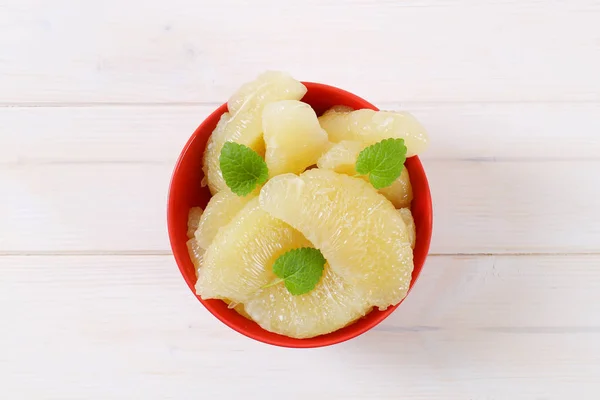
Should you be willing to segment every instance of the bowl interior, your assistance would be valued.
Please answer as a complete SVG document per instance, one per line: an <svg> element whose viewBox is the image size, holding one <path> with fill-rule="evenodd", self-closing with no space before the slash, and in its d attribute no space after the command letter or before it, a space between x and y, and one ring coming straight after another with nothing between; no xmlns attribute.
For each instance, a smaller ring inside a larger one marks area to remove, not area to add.
<svg viewBox="0 0 600 400"><path fill-rule="evenodd" d="M207 187L200 186L203 177L202 158L207 141L222 114L227 111L226 103L212 113L196 130L184 148L176 165L172 178L168 200L168 228L171 245L178 267L191 290L195 295L196 272L187 252L187 222L189 209L194 206L205 207L211 197ZM329 334L307 339L295 339L269 332L263 329L255 323L243 317L220 300L203 300L196 295L198 299L212 314L229 327L248 337L273 345L298 348L320 347L342 342L362 334L379 323L399 306L390 307L384 311L374 310L356 322L344 328ZM432 208L429 188L426 175L417 156L408 159L405 165L410 174L414 196L412 208L417 234L414 252L414 269L412 275L411 290L421 271L429 248L432 229ZM336 105L345 105L356 109L367 108L377 110L375 106L361 98L343 90L323 84L304 82L309 91L302 100L311 105L319 115L329 108Z"/></svg>

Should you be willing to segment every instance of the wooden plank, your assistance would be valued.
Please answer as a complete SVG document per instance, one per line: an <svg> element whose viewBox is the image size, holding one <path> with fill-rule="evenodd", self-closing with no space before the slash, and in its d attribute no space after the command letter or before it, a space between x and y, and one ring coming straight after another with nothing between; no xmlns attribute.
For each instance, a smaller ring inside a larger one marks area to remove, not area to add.
<svg viewBox="0 0 600 400"><path fill-rule="evenodd" d="M24 164L68 162L86 163L135 162L141 163L156 162L174 162L188 139L197 127L216 107L197 106L188 107L50 107L0 108L0 163L15 163Z"/></svg>
<svg viewBox="0 0 600 400"><path fill-rule="evenodd" d="M600 48L598 44L600 7L595 0L571 2L530 0L522 1L506 0L482 3L478 1L421 0L373 2L364 0L300 1L274 4L272 0L253 1L233 0L200 3L190 0L171 0L82 2L77 0L57 0L50 3L37 0L4 0L0 17L3 35L0 41L0 103L147 102L192 102L223 101L242 83L267 68L286 70L303 80L321 81L348 89L373 101L600 101L600 81L596 78L600 65Z"/></svg>
<svg viewBox="0 0 600 400"><path fill-rule="evenodd" d="M27 164L31 163L90 162L174 162L190 135L215 106L110 107L46 107L0 108L0 164L11 163ZM492 103L488 104L406 103L383 103L379 106L384 109L402 109L412 111L427 128L430 134L431 146L424 159L447 160L453 159L530 161L541 160L597 159L600 152L600 104L512 104Z"/></svg>
<svg viewBox="0 0 600 400"><path fill-rule="evenodd" d="M0 169L0 180L3 192L0 198L0 252L108 251L166 251L169 247L166 229L166 195L171 173L171 165L129 164L71 164L12 167Z"/></svg>
<svg viewBox="0 0 600 400"><path fill-rule="evenodd" d="M600 240L600 214L596 213L600 187L600 161L555 161L539 162L431 160L425 162L434 201L434 231L431 252L440 254L483 253L559 253L598 252ZM166 231L166 196L172 168L172 163L130 164L126 163L88 164L6 165L0 172L3 192L0 201L0 251L5 253L40 252L169 252Z"/></svg>
<svg viewBox="0 0 600 400"><path fill-rule="evenodd" d="M426 164L434 205L434 232L431 251L444 254L465 253L551 253L600 252L600 215L597 211L597 200L600 189L600 163L596 161L548 162L533 163L485 161L434 161Z"/></svg>
<svg viewBox="0 0 600 400"><path fill-rule="evenodd" d="M198 393L204 398L263 398L266 392L270 397L305 398L318 393L325 398L360 398L397 399L399 394L410 399L535 399L587 398L600 389L597 377L600 372L600 306L596 299L600 276L600 256L543 256L431 257L414 291L393 315L369 333L344 344L316 350L297 351L271 347L246 339L218 322L193 298L169 256L134 256L0 257L0 301L15 306L2 308L0 368L3 372L2 393L37 399L121 399L130 398L163 399Z"/></svg>

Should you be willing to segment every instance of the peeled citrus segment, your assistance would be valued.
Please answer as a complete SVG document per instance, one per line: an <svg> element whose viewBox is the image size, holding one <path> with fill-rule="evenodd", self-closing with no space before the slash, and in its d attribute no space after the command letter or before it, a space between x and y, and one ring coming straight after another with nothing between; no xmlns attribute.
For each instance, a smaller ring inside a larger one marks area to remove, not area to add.
<svg viewBox="0 0 600 400"><path fill-rule="evenodd" d="M402 208L398 210L398 211L402 217L407 227L410 239L411 247L414 249L416 242L416 228L414 220L412 214L411 210L408 208Z"/></svg>
<svg viewBox="0 0 600 400"><path fill-rule="evenodd" d="M355 166L358 155L365 147L361 142L353 141L342 141L331 146L327 152L325 153L318 159L317 164L318 168L332 170L336 172L352 176L356 175L356 171Z"/></svg>
<svg viewBox="0 0 600 400"><path fill-rule="evenodd" d="M228 111L233 114L241 110L248 111L254 111L261 110L264 105L270 102L287 99L300 99L305 95L307 90L305 86L286 73L279 71L266 71L258 76L255 80L243 84L231 97L228 102Z"/></svg>
<svg viewBox="0 0 600 400"><path fill-rule="evenodd" d="M330 148L317 162L317 166L322 169L326 169L351 176L356 176L356 171L355 166L357 158L360 153L366 146L360 142L352 141L341 141ZM379 193L383 194L397 208L409 207L413 197L413 193L408 170L404 168L401 174L390 186L379 189ZM368 176L361 174L360 178L368 182Z"/></svg>
<svg viewBox="0 0 600 400"><path fill-rule="evenodd" d="M222 190L229 190L225 182L221 172L219 159L222 148L225 142L231 141L245 145L263 156L264 152L264 143L262 139L262 125L260 120L255 114L249 113L241 113L234 117L229 113L224 113L208 141L203 160L203 169L209 189L213 195Z"/></svg>
<svg viewBox="0 0 600 400"><path fill-rule="evenodd" d="M337 105L332 107L324 113L326 114L329 112L339 112L337 113L344 112L350 112L355 110L351 107L343 105Z"/></svg>
<svg viewBox="0 0 600 400"><path fill-rule="evenodd" d="M195 232L195 237L200 247L204 249L208 248L219 230L230 222L237 214L252 198L256 197L256 193L245 196L237 196L228 190L226 191L220 191L211 198L202 215L199 221L197 230Z"/></svg>
<svg viewBox="0 0 600 400"><path fill-rule="evenodd" d="M265 329L269 331L295 338L308 338L332 332L341 328L366 314L371 309L355 287L347 283L333 272L326 263L321 279L313 291L294 297L285 287L283 283L259 290L256 295L249 299L245 304L245 309L252 319Z"/></svg>
<svg viewBox="0 0 600 400"><path fill-rule="evenodd" d="M252 320L252 319L248 314L245 309L244 305L241 303L232 302L231 300L227 299L222 299L228 306L228 308L233 309L239 314L246 318L250 320Z"/></svg>
<svg viewBox="0 0 600 400"><path fill-rule="evenodd" d="M261 155L264 154L264 150L265 145L262 139L262 125L259 118L254 114L250 113L241 113L234 116L228 112L222 115L217 126L209 138L204 155L202 170L203 170L205 179L202 181L203 185L208 184L208 187L213 195L222 190L229 190L221 172L221 167L219 161L224 143L229 141L239 143L247 146Z"/></svg>
<svg viewBox="0 0 600 400"><path fill-rule="evenodd" d="M204 251L198 244L197 240L195 239L194 235L197 229L201 218L203 214L202 208L198 207L192 207L189 212L188 217L188 226L187 235L189 239L186 244L190 258L196 269L199 268L202 262L202 258Z"/></svg>
<svg viewBox="0 0 600 400"><path fill-rule="evenodd" d="M329 144L327 134L320 126L315 112L308 104L293 100L284 100L266 105L262 113L263 122L264 138L266 149L265 159L269 170L270 177L285 173L301 173L308 167L315 164L320 156L327 148Z"/></svg>
<svg viewBox="0 0 600 400"><path fill-rule="evenodd" d="M406 225L402 217L390 202L365 181L328 170L311 169L298 176L291 174L280 175L272 179L262 188L259 197L261 207L275 217L284 221L299 231L317 248L322 252L334 272L359 289L368 303L382 309L400 302L408 292L413 266L413 257Z"/></svg>
<svg viewBox="0 0 600 400"><path fill-rule="evenodd" d="M258 198L254 198L224 227L218 231L203 257L203 263L198 272L196 291L203 299L217 298L221 299L226 298L237 303L242 303L255 294L258 289L272 281L275 277L271 268L275 260L282 254L290 249L311 246L303 235L284 222L263 211L259 205Z"/></svg>
<svg viewBox="0 0 600 400"><path fill-rule="evenodd" d="M354 110L349 107L340 105L337 105L324 112L318 119L321 127L327 131L329 136L329 131L334 132L335 141L330 137L330 141L339 142L343 140L350 140L351 135L350 132L350 126L348 122L350 114Z"/></svg>
<svg viewBox="0 0 600 400"><path fill-rule="evenodd" d="M247 312L244 305L240 303L236 304L235 304L233 308L237 313L250 320L252 320L252 319Z"/></svg>
<svg viewBox="0 0 600 400"><path fill-rule="evenodd" d="M306 92L306 87L286 74L277 72L268 72L259 76L255 81L245 84L232 97L228 103L229 112L224 113L208 141L203 160L203 169L207 183L212 194L228 188L222 176L219 163L220 152L225 142L230 141L245 145L262 155L264 154L264 142L262 136L262 111L264 106L271 102L282 100L298 100L303 97Z"/></svg>
<svg viewBox="0 0 600 400"><path fill-rule="evenodd" d="M371 307L362 296L362 291L347 283L326 265L323 275L315 289L304 295L292 296L283 283L263 288L277 278L272 271L272 265L278 257L289 250L304 247L312 247L311 243L299 232L284 222L273 217L261 209L258 198L254 197L233 218L230 222L218 231L212 243L202 257L202 266L198 269L197 292L203 299L215 298L224 300L228 305L242 315L253 320L269 331L294 337L310 337L335 331L367 313ZM210 212L208 206L204 215Z"/></svg>
<svg viewBox="0 0 600 400"><path fill-rule="evenodd" d="M195 237L195 233L199 225L200 220L203 214L203 209L200 207L193 207L189 210L188 217L188 222L187 227L188 225L187 235L190 239Z"/></svg>
<svg viewBox="0 0 600 400"><path fill-rule="evenodd" d="M401 174L390 186L379 189L379 193L385 196L398 209L409 207L413 198L413 193L408 170L404 167Z"/></svg>
<svg viewBox="0 0 600 400"><path fill-rule="evenodd" d="M193 264L196 269L200 268L202 264L203 255L205 250L198 245L197 239L192 238L187 241L186 244L190 258Z"/></svg>
<svg viewBox="0 0 600 400"><path fill-rule="evenodd" d="M344 111L330 110L319 118L319 122L329 135L329 140L335 143L345 140L358 141L368 146L388 138L403 138L407 149L407 158L421 153L428 147L428 136L423 126L408 112L376 111L367 109L363 109L350 112Z"/></svg>

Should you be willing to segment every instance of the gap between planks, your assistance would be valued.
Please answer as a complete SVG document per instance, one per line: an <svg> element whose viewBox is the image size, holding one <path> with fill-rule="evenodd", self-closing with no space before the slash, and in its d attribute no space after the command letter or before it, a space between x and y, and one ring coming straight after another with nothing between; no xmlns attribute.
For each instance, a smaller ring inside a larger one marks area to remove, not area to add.
<svg viewBox="0 0 600 400"><path fill-rule="evenodd" d="M25 252L17 251L0 251L0 257L44 257L48 256L63 257L93 257L104 256L108 257L119 256L130 256L134 257L143 256L169 257L174 255L168 251L136 250L126 250L122 251L29 251ZM535 252L492 253L434 253L428 254L428 257L444 258L461 257L473 258L480 257L579 257L600 256L600 251L598 252L576 252L572 253L560 252L553 253Z"/></svg>
<svg viewBox="0 0 600 400"><path fill-rule="evenodd" d="M161 102L18 102L14 103L6 102L0 102L0 108L79 108L124 107L192 107L196 106L207 107L218 107L227 102L226 98L216 101L185 101L177 102L173 101ZM443 106L452 105L517 105L521 104L528 105L599 105L600 101L594 100L483 100L479 101L469 100L420 100L410 101L399 100L395 101L385 100L381 101L367 100L381 109L388 107L396 107L400 105L407 105L432 106L439 105Z"/></svg>
<svg viewBox="0 0 600 400"><path fill-rule="evenodd" d="M128 160L34 160L26 159L28 160L8 161L0 161L0 167L11 168L9 167L31 166L29 167L42 166L97 165L136 165L159 166L165 166L174 167L176 159L168 160L159 160L155 161L138 159ZM559 158L557 157L529 158L523 157L435 157L437 156L430 157L426 155L421 157L422 160L428 162L454 162L477 163L533 163L537 164L544 163L553 163L558 162L562 163L585 162L600 162L600 156Z"/></svg>

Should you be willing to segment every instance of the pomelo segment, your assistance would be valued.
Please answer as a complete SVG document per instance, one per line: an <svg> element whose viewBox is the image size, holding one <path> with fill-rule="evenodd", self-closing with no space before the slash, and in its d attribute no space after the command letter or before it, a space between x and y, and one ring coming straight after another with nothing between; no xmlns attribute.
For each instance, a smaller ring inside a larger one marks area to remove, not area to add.
<svg viewBox="0 0 600 400"><path fill-rule="evenodd" d="M347 282L356 286L368 304L384 309L401 301L408 291L413 267L413 257L409 234L403 218L390 202L365 181L327 170L311 169L298 176L291 174L280 175L270 180L262 189L259 196L260 206L271 215L284 221L299 231L317 248L322 252L334 272Z"/></svg>
<svg viewBox="0 0 600 400"><path fill-rule="evenodd" d="M398 209L410 207L413 197L412 184L411 186L409 171L404 167L401 174L390 186L379 189L379 193L385 196Z"/></svg>
<svg viewBox="0 0 600 400"><path fill-rule="evenodd" d="M204 299L214 298L223 300L237 311L272 332L299 338L311 337L331 332L341 328L367 313L371 307L363 296L363 292L345 281L326 265L323 275L315 289L306 294L298 296L291 295L282 283L270 287L262 288L277 278L272 271L272 265L279 256L292 249L304 247L313 247L311 243L299 232L284 222L272 216L261 209L257 197L247 203L228 224L219 230L204 255L202 265L199 269L196 291Z"/></svg>
<svg viewBox="0 0 600 400"><path fill-rule="evenodd" d="M199 221L197 230L195 232L195 238L201 248L206 250L210 245L219 230L230 222L237 214L252 198L256 197L256 193L245 196L237 196L228 190L226 191L220 191L211 198L202 215Z"/></svg>
<svg viewBox="0 0 600 400"><path fill-rule="evenodd" d="M416 227L412 213L409 208L402 208L398 210L404 221L407 227L410 239L411 247L414 249L416 242Z"/></svg>
<svg viewBox="0 0 600 400"><path fill-rule="evenodd" d="M336 172L352 176L356 176L356 171L355 166L358 155L366 146L360 142L352 141L342 141L332 146L318 161L317 164L318 168L332 170ZM401 174L390 186L379 189L379 193L383 194L397 208L410 207L413 196L413 192L408 171L405 167ZM362 174L359 178L368 181L368 176Z"/></svg>
<svg viewBox="0 0 600 400"><path fill-rule="evenodd" d="M258 76L255 80L243 84L230 98L228 102L228 111L233 114L242 111L248 111L252 112L262 110L263 106L271 102L288 99L293 99L300 100L306 93L307 89L303 84L296 80L287 73L279 71L266 71Z"/></svg>
<svg viewBox="0 0 600 400"><path fill-rule="evenodd" d="M338 143L334 144L318 159L317 164L318 168L323 169L332 170L336 172L352 176L356 175L356 171L355 166L358 155L366 146L360 142L344 140Z"/></svg>
<svg viewBox="0 0 600 400"><path fill-rule="evenodd" d="M187 241L186 244L191 260L197 271L201 266L203 257L205 250L199 246L197 241L193 238Z"/></svg>
<svg viewBox="0 0 600 400"><path fill-rule="evenodd" d="M330 141L336 143L345 140L360 142L368 146L388 138L403 138L407 149L407 158L422 153L428 147L428 136L424 128L413 115L407 112L379 111L364 109L348 112L337 109L329 110L319 118L320 125L327 131Z"/></svg>
<svg viewBox="0 0 600 400"><path fill-rule="evenodd" d="M294 248L304 247L310 244L303 235L284 222L271 216L260 208L257 197L248 202L226 226L219 230L204 255L202 266L199 270L196 291L204 299L217 298L222 299L226 298L236 303L242 303L255 295L257 290L271 281L275 278L271 268L275 260L283 253Z"/></svg>
<svg viewBox="0 0 600 400"><path fill-rule="evenodd" d="M215 194L224 189L229 190L221 174L219 160L221 150L225 142L231 141L248 146L260 154L264 155L264 143L262 135L262 112L265 105L272 102L282 100L298 100L303 97L306 92L306 87L285 73L279 72L266 72L258 77L255 81L245 84L233 95L228 103L229 112L224 113L208 141L203 160L203 170L211 193Z"/></svg>
<svg viewBox="0 0 600 400"><path fill-rule="evenodd" d="M187 235L189 239L194 238L204 211L201 207L193 207L189 210L188 217L188 221L187 228L188 226Z"/></svg>
<svg viewBox="0 0 600 400"><path fill-rule="evenodd" d="M253 320L266 330L295 338L307 338L332 332L365 315L370 309L366 301L361 297L361 293L353 286L347 283L333 272L326 263L322 278L314 289L308 293L294 297L285 287L283 283L260 290L257 294L246 302L244 306L246 311Z"/></svg>
<svg viewBox="0 0 600 400"><path fill-rule="evenodd" d="M269 170L269 176L272 177L284 173L301 173L308 167L315 164L320 156L324 153L329 144L327 134L320 126L315 112L308 104L293 100L285 100L268 104L264 109L262 114L263 122L264 138L266 149L265 159Z"/></svg>
<svg viewBox="0 0 600 400"><path fill-rule="evenodd" d="M188 218L188 237L190 238L186 243L190 257L197 271L201 267L203 256L205 252L205 247L202 247L196 237L202 228L202 218L210 216L204 223L208 223L207 227L214 223L223 227L234 215L228 216L233 212L231 202L229 207L224 206L230 198L224 199L223 194L233 197L233 194L223 191L212 198L204 211L199 207L191 207ZM243 304L234 304L228 299L223 300L234 309L238 313L246 318L251 319L245 311ZM214 198L221 199L216 206L213 200ZM208 237L206 232L200 236L204 238ZM214 227L208 229L216 233ZM250 200L250 196L246 202Z"/></svg>
<svg viewBox="0 0 600 400"><path fill-rule="evenodd" d="M194 236L199 224L201 218L203 214L202 208L198 207L192 207L189 212L188 217L188 226L187 235L189 239L186 244L190 258L196 269L199 268L202 262L202 258L205 250L201 248L198 243Z"/></svg>

